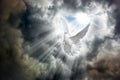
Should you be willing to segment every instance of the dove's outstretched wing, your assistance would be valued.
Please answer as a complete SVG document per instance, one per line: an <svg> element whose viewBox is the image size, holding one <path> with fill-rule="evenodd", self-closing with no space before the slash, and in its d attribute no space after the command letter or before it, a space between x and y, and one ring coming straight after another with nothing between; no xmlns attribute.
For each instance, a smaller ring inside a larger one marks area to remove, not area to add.
<svg viewBox="0 0 120 80"><path fill-rule="evenodd" d="M86 27L81 31L74 36L70 37L71 40L75 43L76 43L80 40L79 39L83 38L86 34L88 30L90 24L88 24L87 27Z"/></svg>

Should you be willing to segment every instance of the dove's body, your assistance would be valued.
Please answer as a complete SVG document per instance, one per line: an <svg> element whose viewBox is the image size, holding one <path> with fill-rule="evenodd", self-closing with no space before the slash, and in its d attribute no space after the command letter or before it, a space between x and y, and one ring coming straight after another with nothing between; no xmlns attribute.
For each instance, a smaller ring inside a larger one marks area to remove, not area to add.
<svg viewBox="0 0 120 80"><path fill-rule="evenodd" d="M79 53L80 46L79 42L80 44L80 39L84 37L86 34L88 30L89 26L89 23L86 27L75 35L70 37L67 36L67 34L64 34L64 40L63 44L64 46L64 50L66 53L71 55Z"/></svg>

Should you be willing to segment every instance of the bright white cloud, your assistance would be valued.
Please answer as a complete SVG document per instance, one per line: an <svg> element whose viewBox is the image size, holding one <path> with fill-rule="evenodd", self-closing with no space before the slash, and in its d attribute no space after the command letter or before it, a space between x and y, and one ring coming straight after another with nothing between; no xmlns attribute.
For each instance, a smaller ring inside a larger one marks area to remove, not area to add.
<svg viewBox="0 0 120 80"><path fill-rule="evenodd" d="M90 51L87 46L88 45L84 43L87 42L85 41L93 43L92 40L93 42L95 38L98 38L103 40L105 37L110 36L112 37L113 36L114 24L108 26L108 22L109 22L107 9L103 9L105 8L100 4L96 3L92 3L89 8L86 12L83 12L79 10L78 12L70 12L70 11L68 12L64 11L64 8L63 11L58 12L57 18L56 16L53 21L55 25L54 26L56 27L55 31L56 29L56 34L62 37L61 40L61 44L62 42L64 43L64 41L68 41L67 45L70 45L67 48L69 47L71 51L69 51L71 55L72 54L77 54L75 53L81 54L85 54L82 52L86 51ZM76 44L75 43L71 41L69 37L76 35L78 33L88 25L89 23L90 25L89 29L85 36L84 38L77 42L80 42ZM91 46L93 45L91 44L90 44ZM67 37L66 39L64 38ZM58 16L59 14L59 18ZM62 44L64 45L66 44ZM99 7L96 7L97 6ZM64 49L64 46L63 47Z"/></svg>

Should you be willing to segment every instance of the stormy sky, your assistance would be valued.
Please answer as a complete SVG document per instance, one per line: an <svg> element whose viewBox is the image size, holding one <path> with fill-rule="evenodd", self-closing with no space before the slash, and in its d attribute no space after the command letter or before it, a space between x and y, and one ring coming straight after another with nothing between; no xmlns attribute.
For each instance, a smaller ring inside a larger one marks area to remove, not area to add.
<svg viewBox="0 0 120 80"><path fill-rule="evenodd" d="M0 24L1 28L0 37L0 55L1 61L0 65L2 66L4 64L11 67L5 67L7 69L3 70L0 66L1 70L4 74L0 73L0 75L4 75L4 77L0 76L1 80L41 80L120 80L120 71L119 69L120 65L119 61L120 53L120 26L119 28L120 20L120 8L119 10L120 0L23 0L10 0L14 3L2 1L1 2L0 10L3 12L0 12ZM9 75L7 68L13 69L10 72L17 70L19 74L13 73L13 75ZM14 67L16 65L21 67ZM9 78L4 78L6 76Z"/></svg>

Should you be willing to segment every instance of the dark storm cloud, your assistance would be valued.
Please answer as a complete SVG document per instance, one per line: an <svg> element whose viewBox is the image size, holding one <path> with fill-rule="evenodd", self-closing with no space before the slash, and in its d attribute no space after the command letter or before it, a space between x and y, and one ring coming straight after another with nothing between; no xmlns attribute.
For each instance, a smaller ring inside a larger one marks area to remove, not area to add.
<svg viewBox="0 0 120 80"><path fill-rule="evenodd" d="M92 46L92 49L90 53L88 53L87 58L88 60L92 60L95 56L96 58L97 53L98 55L98 50L101 45L104 44L104 40L99 39L95 39L93 42L91 48Z"/></svg>
<svg viewBox="0 0 120 80"><path fill-rule="evenodd" d="M115 14L116 22L115 33L116 35L120 35L120 25L119 27L120 23L120 14L119 16L120 12L120 9L118 5L118 8L113 12L115 12L114 16Z"/></svg>
<svg viewBox="0 0 120 80"><path fill-rule="evenodd" d="M102 80L115 80L119 79L120 75L119 76L119 69L117 69L118 66L120 65L119 62L120 61L118 57L119 57L120 53L119 52L120 48L119 50L119 40L111 39L110 38L108 39L104 42L105 43L100 46L102 47L99 47L98 55L97 56L91 65L91 67L89 66L87 70L88 72L87 74L88 80L95 80L93 79L97 80L95 79ZM112 65L112 64L117 64L113 66ZM92 75L96 75L96 77L94 76ZM118 74L116 74L117 72ZM115 69L116 68L116 71Z"/></svg>
<svg viewBox="0 0 120 80"><path fill-rule="evenodd" d="M28 78L24 76L26 76L25 67L25 65L22 60L21 56L23 53L23 41L21 32L18 28L19 25L21 20L20 18L21 14L26 8L24 3L23 0L0 0L0 80L28 80ZM24 65L24 69L23 67Z"/></svg>
<svg viewBox="0 0 120 80"><path fill-rule="evenodd" d="M23 44L24 40L22 36L23 36L19 27L23 27L23 25L21 25L21 21L23 24L27 24L27 21L23 20L23 17L27 17L22 15L26 9L26 8L25 4L23 0L0 0L0 80L34 80L37 76L35 75L34 77L34 74L37 74L36 67L37 66L38 69L40 69L44 70L44 68L41 68L41 65L40 63L39 65L35 60L25 56L24 50L23 47L24 46ZM37 63L38 65L35 66L32 66L36 64Z"/></svg>
<svg viewBox="0 0 120 80"><path fill-rule="evenodd" d="M113 15L116 20L115 33L118 37L120 33L120 25L119 27L120 23L120 14L119 16L120 12L120 1L118 0L109 0L111 1L107 0L108 1L110 6L113 5L117 6L116 7L116 8L113 13Z"/></svg>
<svg viewBox="0 0 120 80"><path fill-rule="evenodd" d="M80 1L77 3L77 0L64 0L65 5L66 4L71 8L76 8L77 4L80 3L82 1Z"/></svg>
<svg viewBox="0 0 120 80"><path fill-rule="evenodd" d="M75 9L80 8L80 7L88 4L88 6L90 2L94 0L64 0L64 3L70 7L71 9L74 8Z"/></svg>
<svg viewBox="0 0 120 80"><path fill-rule="evenodd" d="M39 0L37 1L38 0L31 2L33 1L26 0L26 4L27 8L26 12L23 17L23 22L20 24L23 25L19 27L21 28L23 33L25 37L24 38L29 41L30 41L39 37L40 38L46 34L50 34L49 33L52 29L50 21L54 16L56 12L56 8L54 6L50 5L51 3L52 2L42 1L43 0L39 1ZM48 26L49 24L49 28Z"/></svg>

